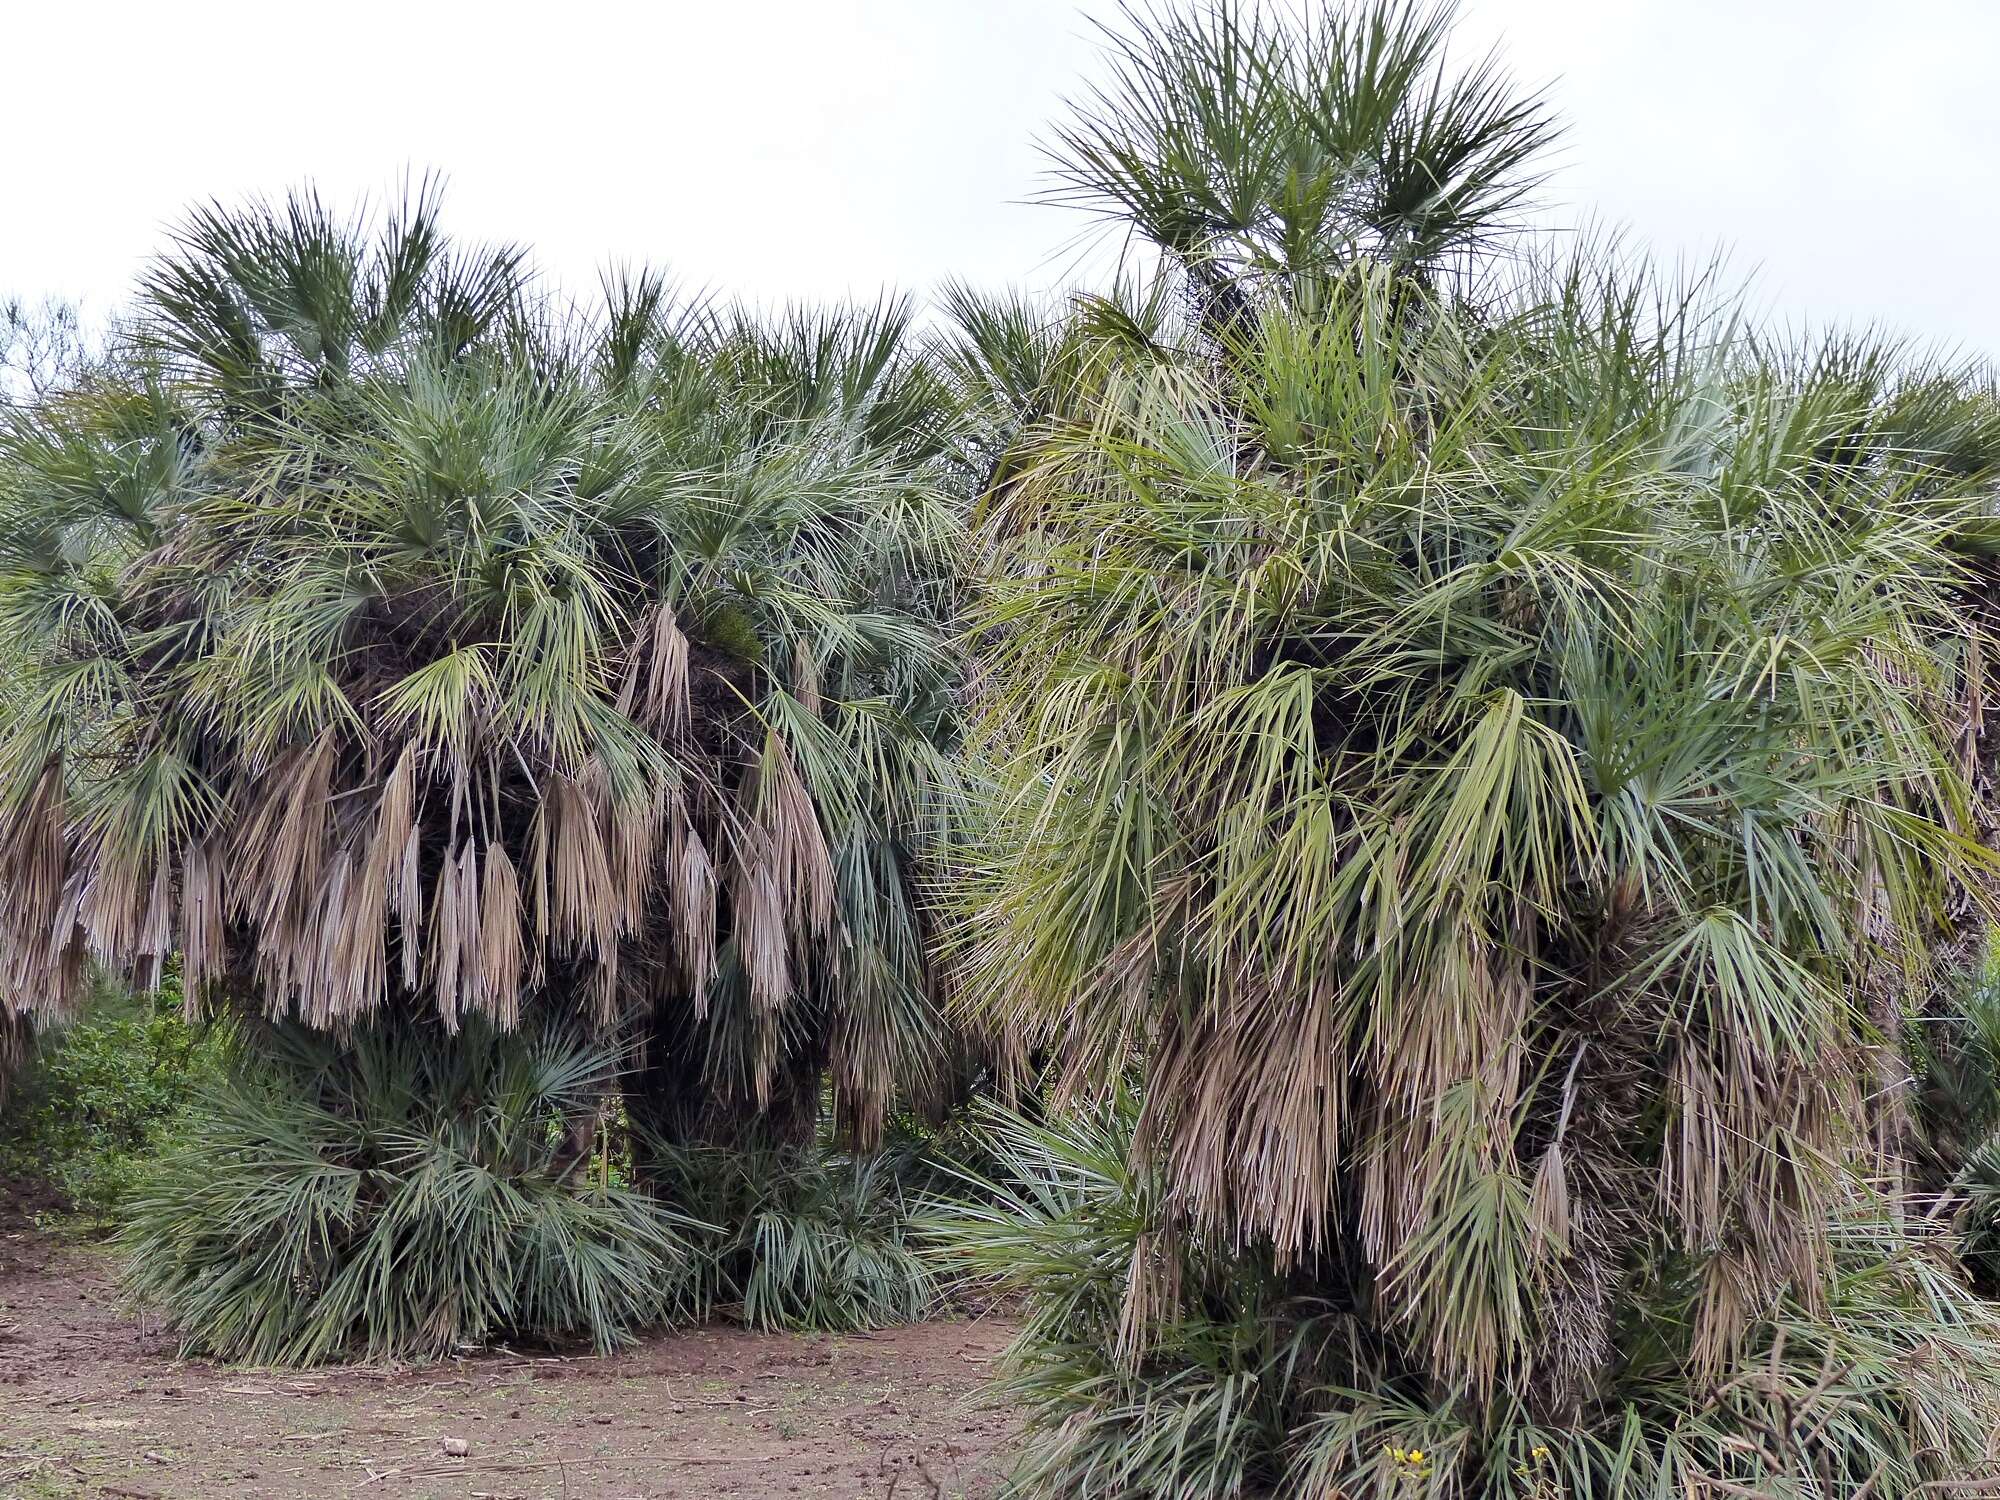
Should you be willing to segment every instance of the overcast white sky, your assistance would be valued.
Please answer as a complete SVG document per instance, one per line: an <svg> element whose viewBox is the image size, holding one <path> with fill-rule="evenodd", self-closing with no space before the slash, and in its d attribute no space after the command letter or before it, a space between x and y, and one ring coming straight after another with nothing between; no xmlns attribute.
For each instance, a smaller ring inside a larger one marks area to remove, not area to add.
<svg viewBox="0 0 2000 1500"><path fill-rule="evenodd" d="M684 279L763 300L873 293L886 283L923 292L948 275L1037 286L1055 280L1077 222L1062 209L1035 206L1037 133L1096 60L1088 14L1111 14L1105 0L572 0L535 4L354 0L109 5L85 0L1 0L0 295L60 294L108 312L187 203L314 182L341 201L390 189L406 170L447 175L447 221L462 234L528 241L546 272L582 292L610 259L663 263ZM2000 351L2000 0L1464 0L1467 49L1498 41L1517 75L1544 84L1573 126L1549 195L1569 212L1617 223L1667 257L1725 251L1776 314L1795 321L1875 322L1970 351Z"/></svg>

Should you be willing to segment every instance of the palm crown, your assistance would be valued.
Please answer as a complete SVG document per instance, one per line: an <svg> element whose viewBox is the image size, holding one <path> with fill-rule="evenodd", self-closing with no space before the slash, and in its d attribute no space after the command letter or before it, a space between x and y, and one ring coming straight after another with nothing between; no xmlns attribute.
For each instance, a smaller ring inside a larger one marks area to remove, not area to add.
<svg viewBox="0 0 2000 1500"><path fill-rule="evenodd" d="M149 277L121 367L9 422L1 620L30 665L30 702L5 747L4 871L12 994L60 994L88 954L124 964L182 949L193 985L254 991L269 1010L333 1025L386 1005L513 1020L526 1000L545 995L609 1021L657 1002L715 1077L762 1097L785 1058L830 1065L856 1120L878 1122L893 1080L922 1080L941 1040L925 977L913 890L934 835L953 663L941 630L957 543L933 381L905 349L902 306L769 321L676 301L654 275L616 279L598 315L560 314L534 291L517 252L454 247L426 192L372 232L301 196L275 208L198 213Z"/></svg>

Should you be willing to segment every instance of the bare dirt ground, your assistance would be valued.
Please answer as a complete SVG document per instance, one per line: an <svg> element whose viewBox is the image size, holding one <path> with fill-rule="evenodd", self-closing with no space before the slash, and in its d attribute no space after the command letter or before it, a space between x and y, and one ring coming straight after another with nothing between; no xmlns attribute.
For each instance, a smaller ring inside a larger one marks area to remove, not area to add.
<svg viewBox="0 0 2000 1500"><path fill-rule="evenodd" d="M657 1336L613 1358L501 1352L438 1366L286 1372L176 1361L172 1339L120 1307L104 1251L0 1230L0 1496L21 1500L117 1497L121 1500L326 1500L354 1495L372 1500L658 1500L662 1497L868 1497L872 1500L958 1500L990 1495L1004 1469L1009 1419L981 1405L979 1387L1011 1331L999 1320L942 1322L860 1336L790 1337L711 1329Z"/></svg>

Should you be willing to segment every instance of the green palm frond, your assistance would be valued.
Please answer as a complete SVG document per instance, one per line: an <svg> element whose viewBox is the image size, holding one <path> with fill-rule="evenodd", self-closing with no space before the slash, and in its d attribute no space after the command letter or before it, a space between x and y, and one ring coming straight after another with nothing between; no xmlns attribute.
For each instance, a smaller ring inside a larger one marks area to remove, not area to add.
<svg viewBox="0 0 2000 1500"><path fill-rule="evenodd" d="M497 1340L589 1338L602 1350L628 1341L637 1328L694 1311L696 1223L629 1189L580 1179L558 1149L561 1122L618 1076L621 1056L561 1024L540 1020L512 1036L475 1021L449 1039L437 1028L365 1024L344 1041L288 1024L256 1031L226 1086L196 1109L185 1137L134 1194L121 1235L128 1287L162 1307L191 1351L266 1364L315 1364L342 1357L438 1358Z"/></svg>
<svg viewBox="0 0 2000 1500"><path fill-rule="evenodd" d="M1231 282L1240 276L1302 288L1360 258L1377 259L1410 271L1434 270L1515 230L1557 129L1541 100L1516 90L1491 57L1466 70L1444 63L1453 8L1385 1L1299 10L1221 0L1184 10L1125 10L1122 26L1105 28L1109 79L1084 98L1047 146L1054 170L1050 199L1097 212L1137 231L1185 266L1220 313L1234 317Z"/></svg>

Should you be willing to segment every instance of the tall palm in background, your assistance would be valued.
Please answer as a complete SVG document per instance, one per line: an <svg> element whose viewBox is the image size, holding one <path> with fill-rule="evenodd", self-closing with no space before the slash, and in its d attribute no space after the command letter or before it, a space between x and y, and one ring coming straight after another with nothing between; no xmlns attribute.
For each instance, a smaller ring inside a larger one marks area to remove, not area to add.
<svg viewBox="0 0 2000 1500"><path fill-rule="evenodd" d="M8 418L0 443L0 632L28 669L0 758L7 1005L47 1007L74 989L87 958L142 969L180 950L191 990L326 1028L382 1011L451 1028L472 1012L508 1027L528 1005L644 1028L680 1134L765 1115L781 1135L809 1130L828 1075L845 1122L866 1137L899 1092L920 1094L938 1077L946 1043L928 982L915 889L938 830L954 666L944 633L958 546L936 383L907 350L902 306L763 321L676 300L657 276L619 278L596 314L560 310L535 290L518 251L453 245L426 190L372 229L302 195L276 206L197 212L148 276L117 364Z"/></svg>
<svg viewBox="0 0 2000 1500"><path fill-rule="evenodd" d="M1589 250L1557 261L1496 253L1529 190L1549 119L1489 67L1445 67L1446 12L1386 4L1300 21L1229 4L1150 21L1114 51L1116 81L1053 145L1062 190L1138 229L1189 295L1177 329L1096 335L1087 390L1027 420L981 515L993 574L980 608L987 810L961 940L966 997L1076 1096L1137 1076L1137 1102L1073 1127L1002 1123L1003 1154L1030 1184L952 1231L973 1262L1034 1294L1014 1381L1041 1433L1022 1478L1035 1493L1446 1495L1916 1494L1985 1460L1997 1324L1949 1269L1946 1242L1906 1234L1870 1110L1953 888L1977 890L1985 868L1948 704L1965 670L1954 541L1989 508L2000 417L1974 380L1852 340L1762 348L1707 285L1671 286ZM966 359L993 341L974 320Z"/></svg>

